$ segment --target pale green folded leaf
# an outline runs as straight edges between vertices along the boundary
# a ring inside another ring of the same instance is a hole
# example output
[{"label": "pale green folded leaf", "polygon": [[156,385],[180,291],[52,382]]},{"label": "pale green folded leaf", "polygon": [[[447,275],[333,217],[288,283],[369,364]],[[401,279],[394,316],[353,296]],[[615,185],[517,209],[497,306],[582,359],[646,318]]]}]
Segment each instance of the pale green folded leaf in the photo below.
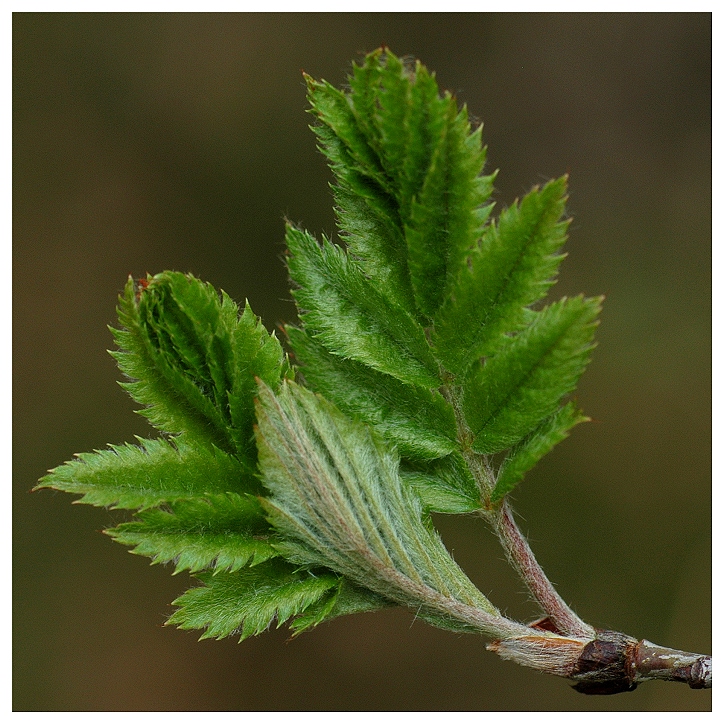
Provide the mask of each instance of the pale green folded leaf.
[{"label": "pale green folded leaf", "polygon": [[[267,388],[260,389],[258,408],[258,438],[260,467],[265,485],[273,495],[265,502],[271,523],[290,545],[279,544],[284,556],[307,565],[323,565],[347,577],[357,584],[404,605],[411,605],[410,588],[421,591],[432,601],[448,598],[493,614],[497,610],[473,585],[452,559],[435,531],[424,524],[420,499],[400,480],[398,458],[369,427],[347,418],[321,398],[292,383],[285,383],[277,396]],[[421,608],[432,616],[440,614],[440,609],[432,603]]]}]

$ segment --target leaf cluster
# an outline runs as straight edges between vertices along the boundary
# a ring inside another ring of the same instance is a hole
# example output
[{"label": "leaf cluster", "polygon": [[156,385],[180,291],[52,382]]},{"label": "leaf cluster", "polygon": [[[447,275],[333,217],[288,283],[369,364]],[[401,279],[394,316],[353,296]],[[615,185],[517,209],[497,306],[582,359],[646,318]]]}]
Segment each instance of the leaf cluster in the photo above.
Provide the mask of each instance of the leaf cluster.
[{"label": "leaf cluster", "polygon": [[[562,259],[567,223],[563,218],[566,195],[565,176],[535,189],[491,221],[492,176],[481,175],[485,157],[480,128],[472,130],[466,112],[448,92],[440,95],[434,78],[419,62],[408,66],[388,51],[379,50],[354,69],[347,92],[308,78],[311,111],[317,121],[314,130],[335,174],[334,197],[344,249],[290,225],[287,230],[288,262],[302,325],[286,330],[304,382],[347,414],[370,425],[401,452],[404,473],[411,476],[428,509],[450,513],[471,512],[497,503],[521,480],[525,473],[584,417],[565,398],[573,390],[589,359],[601,299],[571,298],[541,307]],[[471,482],[468,463],[473,455],[485,455],[486,476]]]},{"label": "leaf cluster", "polygon": [[[346,91],[307,77],[314,131],[336,177],[333,189],[342,246],[287,225],[288,265],[301,322],[286,329],[296,367],[253,313],[192,276],[168,271],[127,285],[119,303],[116,359],[127,380],[123,384],[160,436],[85,454],[51,471],[39,484],[81,495],[79,502],[132,511],[134,517],[107,532],[137,553],[195,575],[203,584],[182,594],[170,623],[204,630],[204,637],[249,636],[287,621],[298,632],[338,615],[402,603],[433,624],[457,630],[475,630],[469,610],[494,619],[499,614],[452,560],[431,523],[429,512],[462,513],[495,509],[532,466],[584,418],[569,397],[589,360],[600,300],[579,297],[543,304],[564,255],[566,178],[538,187],[492,220],[493,175],[485,175],[481,128],[472,128],[466,112],[420,63],[407,63],[380,49],[353,68]],[[463,612],[453,621],[451,605]]]}]

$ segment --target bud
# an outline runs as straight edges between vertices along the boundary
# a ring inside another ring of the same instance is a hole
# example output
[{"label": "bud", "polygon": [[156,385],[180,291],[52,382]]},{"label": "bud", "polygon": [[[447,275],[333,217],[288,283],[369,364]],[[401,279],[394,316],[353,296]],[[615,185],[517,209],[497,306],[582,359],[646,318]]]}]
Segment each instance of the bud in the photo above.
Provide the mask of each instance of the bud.
[{"label": "bud", "polygon": [[508,638],[493,642],[487,646],[487,649],[496,653],[504,659],[550,674],[566,677],[571,677],[575,671],[581,656],[588,642],[582,639],[566,637],[551,633],[552,634],[528,635]]},{"label": "bud", "polygon": [[633,690],[637,687],[633,658],[638,643],[634,638],[618,632],[603,630],[597,630],[595,639],[587,643],[572,676],[579,682],[573,688],[579,692],[586,694],[613,694]]}]

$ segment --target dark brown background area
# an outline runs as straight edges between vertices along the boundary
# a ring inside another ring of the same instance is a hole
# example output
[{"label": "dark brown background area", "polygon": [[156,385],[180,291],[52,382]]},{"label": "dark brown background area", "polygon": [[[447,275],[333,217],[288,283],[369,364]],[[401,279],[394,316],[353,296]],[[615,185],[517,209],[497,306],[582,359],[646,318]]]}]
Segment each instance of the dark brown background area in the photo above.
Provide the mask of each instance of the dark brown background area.
[{"label": "dark brown background area", "polygon": [[[519,668],[486,652],[482,639],[437,631],[399,610],[339,619],[291,642],[283,628],[238,645],[235,640],[197,642],[198,634],[163,627],[172,601],[190,582],[131,554],[100,533],[123,514],[70,505],[70,495],[29,491],[44,471],[81,452],[151,432],[121,388],[109,349],[116,298],[128,276],[169,269],[192,272],[251,305],[269,326],[295,319],[281,260],[284,216],[318,233],[334,231],[329,175],[309,129],[301,69],[339,85],[353,60],[385,42],[398,54],[418,56],[484,125],[490,169],[501,168],[495,200],[503,208],[535,184],[570,171],[571,239],[554,297],[582,292],[607,296],[594,359],[579,388],[578,401],[595,422],[580,427],[531,473],[515,495],[515,507],[542,563],[565,597],[586,620],[681,649],[711,651],[710,459],[711,27],[710,15],[324,14],[14,14],[14,708],[20,710],[382,710],[694,710],[711,708],[710,693],[653,682],[616,697],[583,697],[564,682]],[[439,518],[444,537],[468,575],[510,615],[525,619],[535,612],[505,565],[500,550],[479,520]]]}]

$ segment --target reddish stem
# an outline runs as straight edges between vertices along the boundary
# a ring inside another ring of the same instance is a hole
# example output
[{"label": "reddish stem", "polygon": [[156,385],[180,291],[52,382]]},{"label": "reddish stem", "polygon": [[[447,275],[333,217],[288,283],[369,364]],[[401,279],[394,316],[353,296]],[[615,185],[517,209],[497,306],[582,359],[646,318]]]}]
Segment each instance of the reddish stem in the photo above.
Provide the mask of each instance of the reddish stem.
[{"label": "reddish stem", "polygon": [[537,561],[527,541],[516,524],[507,501],[505,501],[495,515],[492,522],[512,564],[536,600],[541,606],[558,632],[572,636],[588,639],[595,637],[595,630],[576,615],[557,592]]}]

